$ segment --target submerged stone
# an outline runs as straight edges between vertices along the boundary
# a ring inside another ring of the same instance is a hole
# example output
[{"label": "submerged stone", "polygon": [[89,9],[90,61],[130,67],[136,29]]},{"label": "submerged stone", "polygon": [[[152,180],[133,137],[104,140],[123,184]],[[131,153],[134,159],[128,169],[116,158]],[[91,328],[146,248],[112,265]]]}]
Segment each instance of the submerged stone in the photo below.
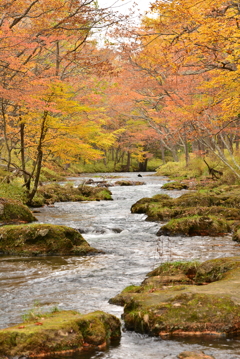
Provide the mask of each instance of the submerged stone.
[{"label": "submerged stone", "polygon": [[38,224],[13,225],[9,225],[0,227],[0,254],[5,255],[33,256],[44,255],[87,255],[101,252],[96,249],[91,247],[78,231],[69,227],[49,224]]},{"label": "submerged stone", "polygon": [[159,336],[163,338],[178,336],[205,336],[212,335],[220,337],[223,336],[240,336],[240,257],[232,257],[228,258],[221,258],[207,261],[203,263],[191,262],[172,262],[163,264],[153,271],[149,273],[148,278],[138,287],[128,287],[118,295],[110,300],[110,303],[124,305],[124,311],[123,318],[127,329],[142,333],[146,333],[152,336]]},{"label": "submerged stone", "polygon": [[112,315],[99,311],[83,315],[74,311],[57,311],[55,312],[40,316],[42,317],[34,320],[22,323],[12,327],[0,330],[0,358],[19,357],[39,357],[53,355],[62,355],[68,352],[76,352],[88,348],[94,348],[99,349],[104,348],[112,342],[120,339],[120,323],[119,319]]},{"label": "submerged stone", "polygon": [[181,353],[180,353],[178,357],[180,359],[216,359],[212,356],[206,355],[204,352],[200,351],[201,352],[190,351],[186,351]]}]

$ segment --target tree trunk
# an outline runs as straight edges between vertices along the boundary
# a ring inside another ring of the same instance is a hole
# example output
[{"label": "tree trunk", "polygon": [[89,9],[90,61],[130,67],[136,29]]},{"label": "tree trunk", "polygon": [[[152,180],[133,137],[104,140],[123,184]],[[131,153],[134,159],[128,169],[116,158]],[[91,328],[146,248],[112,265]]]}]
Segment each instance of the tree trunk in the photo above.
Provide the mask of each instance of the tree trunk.
[{"label": "tree trunk", "polygon": [[161,141],[160,147],[161,151],[161,155],[163,163],[164,164],[166,164],[165,151],[165,149],[163,144]]},{"label": "tree trunk", "polygon": [[11,152],[12,150],[10,146],[9,147],[9,142],[7,132],[7,123],[5,110],[4,101],[2,97],[1,102],[1,107],[3,122],[3,130],[4,140],[7,152],[7,170],[10,171],[11,161]]},{"label": "tree trunk", "polygon": [[171,148],[171,152],[173,157],[174,162],[178,162],[179,160],[177,153],[177,151],[176,146],[172,146]]},{"label": "tree trunk", "polygon": [[32,205],[32,201],[37,191],[38,186],[41,172],[42,167],[43,153],[43,142],[45,138],[47,131],[47,127],[45,126],[48,114],[47,110],[46,112],[45,110],[41,127],[41,131],[37,148],[37,154],[36,163],[34,167],[34,171],[36,171],[34,183],[33,187],[31,191],[28,196],[28,205]]},{"label": "tree trunk", "polygon": [[148,158],[144,158],[142,162],[139,162],[139,171],[144,172],[148,171],[147,170]]},{"label": "tree trunk", "polygon": [[130,172],[131,158],[131,154],[128,150],[127,155],[127,162],[126,169],[127,167],[127,172]]},{"label": "tree trunk", "polygon": [[24,123],[20,123],[20,131],[21,149],[21,166],[23,173],[24,184],[25,184],[27,190],[30,191],[30,187],[31,177],[26,174],[26,170],[25,153],[25,125]]}]

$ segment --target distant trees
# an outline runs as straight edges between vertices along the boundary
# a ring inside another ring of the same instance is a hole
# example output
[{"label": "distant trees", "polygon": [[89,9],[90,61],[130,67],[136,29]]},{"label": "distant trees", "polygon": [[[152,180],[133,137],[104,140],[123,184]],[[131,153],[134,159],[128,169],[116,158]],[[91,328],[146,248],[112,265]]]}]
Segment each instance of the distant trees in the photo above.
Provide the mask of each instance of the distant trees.
[{"label": "distant trees", "polygon": [[170,2],[162,1],[155,1],[151,8],[153,16],[145,17],[140,28],[128,34],[121,34],[121,36],[130,36],[122,48],[122,54],[131,68],[129,73],[133,80],[132,87],[136,94],[134,109],[132,113],[134,118],[143,120],[159,134],[161,146],[171,152],[174,160],[178,160],[178,149],[183,148],[187,164],[189,160],[189,150],[190,146],[199,153],[207,151],[215,154],[236,176],[240,177],[240,167],[236,160],[235,154],[239,146],[239,126],[240,122],[239,83],[240,62],[239,41],[239,3],[233,0],[225,2],[218,0],[210,1],[174,0]]}]

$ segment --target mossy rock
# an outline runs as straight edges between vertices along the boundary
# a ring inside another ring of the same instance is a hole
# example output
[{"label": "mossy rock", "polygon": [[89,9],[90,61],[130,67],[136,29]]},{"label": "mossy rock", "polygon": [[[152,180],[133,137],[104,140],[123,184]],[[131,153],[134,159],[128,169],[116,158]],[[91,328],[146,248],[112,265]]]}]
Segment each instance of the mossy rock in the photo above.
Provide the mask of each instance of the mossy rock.
[{"label": "mossy rock", "polygon": [[[222,193],[216,194],[212,192],[210,194],[197,192],[191,193],[186,193],[177,198],[171,198],[167,195],[163,194],[156,195],[151,198],[142,198],[132,205],[131,210],[132,213],[145,213],[147,216],[146,220],[151,221],[169,221],[166,225],[162,226],[157,235],[167,235],[172,236],[180,234],[191,236],[199,235],[206,236],[219,236],[224,235],[234,229],[237,223],[240,219],[240,196],[238,192],[239,187],[233,189],[228,193]],[[238,240],[239,236],[237,230],[235,230],[233,239]]]},{"label": "mossy rock", "polygon": [[158,236],[162,235],[171,236],[178,235],[195,236],[199,235],[200,236],[223,236],[232,230],[231,229],[228,223],[224,219],[220,219],[216,217],[212,216],[194,216],[190,217],[185,217],[177,219],[172,219],[165,225],[161,227],[157,234]]},{"label": "mossy rock", "polygon": [[219,206],[205,207],[198,206],[196,207],[188,207],[184,208],[180,207],[175,207],[171,208],[167,207],[163,207],[157,203],[152,203],[148,205],[147,214],[148,215],[147,220],[151,221],[154,220],[163,221],[167,221],[173,218],[179,218],[193,216],[197,215],[200,216],[206,216],[210,215],[217,216],[224,219],[237,221],[240,220],[240,210],[236,208],[231,208]]},{"label": "mossy rock", "polygon": [[153,336],[159,336],[163,338],[178,336],[198,336],[215,335],[219,337],[240,336],[240,257],[232,257],[211,260],[201,263],[172,262],[163,264],[153,271],[149,273],[147,278],[142,282],[141,286],[122,291],[117,297],[111,299],[112,303],[124,305],[124,311],[123,318],[127,329]]},{"label": "mossy rock", "polygon": [[198,192],[190,193],[186,193],[179,197],[174,200],[176,206],[186,207],[201,206],[209,207],[212,206],[218,206],[240,208],[240,194],[236,191],[230,191],[232,192],[224,193],[217,195],[211,192],[209,193],[202,193]]},{"label": "mossy rock", "polygon": [[187,184],[185,184],[177,181],[175,182],[165,183],[162,187],[162,189],[169,190],[179,190],[188,189],[188,188]]},{"label": "mossy rock", "polygon": [[87,200],[112,200],[111,194],[112,196],[112,194],[110,190],[106,188],[99,187],[95,187],[83,185],[79,185],[78,188],[79,193],[87,198]]},{"label": "mossy rock", "polygon": [[178,356],[179,359],[215,359],[214,357],[210,355],[206,355],[203,351],[198,352],[192,351],[187,351],[180,353]]},{"label": "mossy rock", "polygon": [[145,183],[140,181],[136,181],[120,180],[122,181],[117,181],[115,182],[115,186],[133,186],[144,185]]},{"label": "mossy rock", "polygon": [[32,256],[47,255],[83,255],[99,253],[99,251],[91,247],[78,231],[68,227],[49,224],[27,224],[23,225],[8,225],[0,228],[0,253],[6,255]]},{"label": "mossy rock", "polygon": [[240,242],[240,224],[239,224],[235,226],[232,239],[237,242]]},{"label": "mossy rock", "polygon": [[34,198],[32,204],[33,207],[37,207],[46,204],[51,204],[57,202],[77,201],[112,200],[111,193],[107,188],[88,186],[84,184],[79,185],[77,188],[70,184],[69,183],[62,186],[56,183],[52,184],[40,186],[35,197]]},{"label": "mossy rock", "polygon": [[29,208],[20,202],[13,200],[4,198],[0,198],[0,220],[1,224],[20,223],[29,223],[37,220],[33,215]]},{"label": "mossy rock", "polygon": [[224,212],[223,215],[227,214],[233,210],[235,211],[234,216],[235,218],[240,216],[240,200],[239,195],[233,195],[231,191],[229,194],[216,195],[213,193],[210,194],[206,193],[195,192],[193,193],[186,193],[179,197],[174,199],[171,198],[167,195],[162,194],[156,195],[151,198],[143,198],[138,201],[133,205],[131,209],[132,213],[137,213],[139,207],[143,213],[145,213],[151,216],[153,211],[154,205],[156,214],[159,208],[160,212],[162,208],[177,209],[187,210],[187,208],[195,208],[196,210],[201,207],[205,209],[214,207],[213,212],[218,213]]},{"label": "mossy rock", "polygon": [[57,311],[57,312],[41,316],[38,321],[31,321],[22,323],[12,327],[0,330],[0,357],[13,357],[17,356],[38,357],[52,355],[63,355],[69,352],[76,352],[88,348],[94,348],[99,349],[104,348],[112,342],[120,339],[120,323],[119,319],[112,315],[99,311],[83,315],[74,311]]},{"label": "mossy rock", "polygon": [[156,195],[151,198],[146,197],[139,200],[134,204],[132,205],[131,209],[131,213],[144,213],[148,214],[148,209],[152,206],[154,205],[158,207],[158,208],[169,207],[173,206],[173,200],[168,195],[164,194],[159,194],[157,195]]}]

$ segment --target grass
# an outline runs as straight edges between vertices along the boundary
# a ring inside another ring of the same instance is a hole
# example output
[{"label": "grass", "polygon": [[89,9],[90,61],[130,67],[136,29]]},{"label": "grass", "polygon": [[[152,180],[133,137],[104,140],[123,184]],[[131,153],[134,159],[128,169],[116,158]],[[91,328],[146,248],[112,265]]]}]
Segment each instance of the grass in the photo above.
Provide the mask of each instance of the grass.
[{"label": "grass", "polygon": [[21,184],[17,181],[15,181],[11,183],[0,183],[0,197],[2,197],[10,199],[15,199],[23,203],[26,203],[27,198],[26,193],[24,189]]},{"label": "grass", "polygon": [[37,320],[40,318],[44,317],[45,318],[49,316],[51,316],[52,313],[56,313],[61,311],[57,305],[55,305],[46,311],[39,301],[35,300],[37,301],[34,301],[33,307],[27,311],[27,312],[22,315],[22,319],[24,323]]},{"label": "grass", "polygon": [[[208,169],[202,158],[197,156],[193,154],[190,154],[190,161],[187,167],[183,154],[180,158],[180,162],[168,162],[165,164],[160,166],[157,170],[157,174],[160,175],[167,176],[173,179],[183,180],[186,179],[192,179],[194,178],[199,180],[204,179],[207,177],[211,177],[209,174]],[[222,171],[223,175],[217,180],[215,180],[215,185],[226,184],[240,184],[240,182],[231,170],[221,162],[214,156],[209,156],[205,158],[208,164],[214,169],[218,171]],[[240,163],[240,155],[237,159],[238,163]],[[227,159],[230,160],[226,155]]]}]

